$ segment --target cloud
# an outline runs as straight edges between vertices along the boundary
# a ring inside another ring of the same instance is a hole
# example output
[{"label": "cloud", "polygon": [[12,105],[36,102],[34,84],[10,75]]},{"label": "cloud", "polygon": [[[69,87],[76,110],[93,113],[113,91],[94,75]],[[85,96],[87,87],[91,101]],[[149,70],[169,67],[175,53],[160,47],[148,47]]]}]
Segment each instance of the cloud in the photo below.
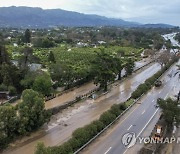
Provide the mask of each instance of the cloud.
[{"label": "cloud", "polygon": [[173,0],[169,1],[163,0],[148,0],[150,1],[142,0],[41,0],[9,0],[7,1],[1,2],[0,6],[11,6],[13,5],[18,6],[22,6],[41,7],[46,9],[55,8],[59,8],[72,11],[75,11],[88,14],[95,14],[110,17],[126,19],[132,20],[130,19],[136,19],[140,22],[159,22],[161,21],[166,23],[180,25],[180,21],[176,20],[180,18],[180,0]]}]

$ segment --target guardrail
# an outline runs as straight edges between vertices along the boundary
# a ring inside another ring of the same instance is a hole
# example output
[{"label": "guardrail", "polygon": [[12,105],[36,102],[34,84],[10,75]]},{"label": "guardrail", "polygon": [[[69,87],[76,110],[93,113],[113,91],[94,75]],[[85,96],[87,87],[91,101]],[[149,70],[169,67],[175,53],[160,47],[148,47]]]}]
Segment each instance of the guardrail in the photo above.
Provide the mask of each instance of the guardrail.
[{"label": "guardrail", "polygon": [[[85,144],[83,146],[73,153],[73,154],[77,154],[81,151],[96,139],[110,127],[123,116],[126,112],[140,100],[146,93],[144,93],[138,98],[125,110],[114,120],[108,125],[100,132],[95,136],[91,139]],[[174,62],[159,78],[158,79],[162,78],[163,75],[172,67],[173,67]],[[127,102],[129,99],[131,98],[127,99]],[[152,87],[151,85],[151,87],[150,90]]]},{"label": "guardrail", "polygon": [[8,100],[1,103],[0,105],[3,105],[8,103],[12,103],[21,98],[19,97],[21,96],[14,96],[12,97]]},{"label": "guardrail", "polygon": [[98,137],[103,133],[116,122],[118,121],[116,120],[119,120],[133,105],[134,107],[134,103],[135,104],[140,100],[138,99],[142,99],[140,98],[145,94],[141,95],[141,97],[137,99],[126,109],[117,117],[116,118],[115,120],[114,120],[108,125],[100,132],[95,136],[91,139],[79,149],[75,152],[73,153],[76,154],[77,154],[81,151],[91,143]]}]

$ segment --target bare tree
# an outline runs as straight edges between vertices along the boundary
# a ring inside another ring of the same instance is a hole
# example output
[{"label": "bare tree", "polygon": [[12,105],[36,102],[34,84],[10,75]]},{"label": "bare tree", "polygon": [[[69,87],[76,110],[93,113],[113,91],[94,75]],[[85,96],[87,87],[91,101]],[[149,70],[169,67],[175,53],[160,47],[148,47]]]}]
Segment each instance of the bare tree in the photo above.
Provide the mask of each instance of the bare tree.
[{"label": "bare tree", "polygon": [[172,56],[169,51],[164,51],[157,59],[157,61],[161,66],[162,67],[167,64],[170,60]]}]

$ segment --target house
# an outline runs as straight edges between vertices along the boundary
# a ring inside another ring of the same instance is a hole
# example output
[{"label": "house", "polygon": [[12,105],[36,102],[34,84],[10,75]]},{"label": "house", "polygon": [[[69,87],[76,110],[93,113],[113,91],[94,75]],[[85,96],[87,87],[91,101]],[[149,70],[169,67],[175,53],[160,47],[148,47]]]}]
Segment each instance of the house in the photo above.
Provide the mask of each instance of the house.
[{"label": "house", "polygon": [[79,42],[76,44],[76,47],[87,47],[89,45],[87,43]]},{"label": "house", "polygon": [[100,45],[105,44],[107,43],[104,41],[98,41],[98,42]]}]

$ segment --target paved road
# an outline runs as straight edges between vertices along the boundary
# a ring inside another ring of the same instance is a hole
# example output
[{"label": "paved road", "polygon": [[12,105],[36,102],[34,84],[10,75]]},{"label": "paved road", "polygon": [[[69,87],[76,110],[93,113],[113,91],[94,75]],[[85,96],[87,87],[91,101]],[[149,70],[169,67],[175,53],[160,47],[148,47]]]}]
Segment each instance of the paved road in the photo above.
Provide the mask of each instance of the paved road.
[{"label": "paved road", "polygon": [[[32,154],[34,150],[37,143],[41,141],[45,143],[46,146],[53,146],[58,145],[64,142],[71,137],[72,132],[76,129],[90,123],[90,122],[99,118],[100,114],[109,109],[112,105],[113,104],[122,102],[126,100],[137,87],[140,84],[155,73],[160,69],[160,65],[156,63],[151,65],[143,69],[145,70],[140,70],[123,82],[120,82],[122,83],[116,85],[109,93],[95,100],[86,100],[81,103],[75,104],[74,107],[71,107],[65,110],[61,113],[56,116],[54,120],[51,121],[49,125],[42,130],[39,134],[36,131],[36,137],[33,137],[29,140],[22,144],[18,144],[18,148],[17,149],[13,149],[5,152],[3,153],[14,154]],[[66,124],[67,126],[63,125]]]},{"label": "paved road", "polygon": [[168,78],[167,74],[174,71],[177,67],[173,66],[166,74],[162,79],[163,81],[163,86],[160,88],[154,88],[135,105],[124,119],[121,119],[119,123],[113,128],[103,136],[101,137],[81,153],[86,154],[123,154],[127,152],[129,150],[124,147],[124,146],[121,141],[122,136],[126,133],[131,132],[137,133],[136,134],[136,136],[140,136],[142,132],[143,132],[154,117],[158,113],[160,109],[155,107],[156,102],[157,98],[161,97],[162,98],[166,98],[171,95],[178,91],[180,88],[180,84],[178,85],[179,80],[177,76],[176,77]]}]

